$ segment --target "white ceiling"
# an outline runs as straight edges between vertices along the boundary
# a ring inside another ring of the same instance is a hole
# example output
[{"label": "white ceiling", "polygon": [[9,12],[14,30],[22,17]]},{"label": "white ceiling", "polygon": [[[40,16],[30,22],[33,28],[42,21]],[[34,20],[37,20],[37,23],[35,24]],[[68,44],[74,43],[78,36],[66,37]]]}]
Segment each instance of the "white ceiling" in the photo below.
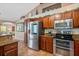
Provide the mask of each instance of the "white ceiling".
[{"label": "white ceiling", "polygon": [[40,4],[38,3],[0,3],[0,20],[9,21],[13,21],[21,19],[20,18],[20,17],[25,15],[34,8],[38,5]]}]

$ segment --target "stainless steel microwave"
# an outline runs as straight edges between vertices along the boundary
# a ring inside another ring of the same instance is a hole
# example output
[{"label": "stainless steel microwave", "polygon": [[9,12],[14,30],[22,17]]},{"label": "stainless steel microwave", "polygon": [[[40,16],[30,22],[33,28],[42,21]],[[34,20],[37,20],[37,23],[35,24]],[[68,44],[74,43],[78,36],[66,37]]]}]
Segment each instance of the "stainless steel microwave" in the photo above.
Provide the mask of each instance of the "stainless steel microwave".
[{"label": "stainless steel microwave", "polygon": [[72,19],[68,19],[64,20],[55,20],[54,23],[54,29],[68,29],[73,28],[73,23]]}]

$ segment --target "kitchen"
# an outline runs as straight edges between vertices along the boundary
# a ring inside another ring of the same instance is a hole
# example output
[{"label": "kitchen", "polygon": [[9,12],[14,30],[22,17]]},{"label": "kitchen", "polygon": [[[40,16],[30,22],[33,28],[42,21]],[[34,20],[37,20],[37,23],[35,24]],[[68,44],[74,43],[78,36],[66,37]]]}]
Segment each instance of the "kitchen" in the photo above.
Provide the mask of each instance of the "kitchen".
[{"label": "kitchen", "polygon": [[[30,36],[32,37],[29,37],[29,34],[27,34],[27,43],[29,40],[29,44],[28,44],[30,48],[37,50],[41,49],[42,50],[47,51],[51,53],[53,53],[53,55],[57,55],[70,56],[74,56],[72,55],[78,56],[78,50],[77,52],[78,46],[78,39],[76,42],[76,38],[79,39],[78,36],[78,29],[79,25],[78,16],[79,18],[78,14],[79,10],[78,8],[76,9],[74,9],[78,6],[75,7],[71,6],[74,7],[69,9],[68,10],[69,6],[66,6],[66,8],[64,7],[57,10],[51,11],[52,12],[50,16],[50,14],[47,14],[43,15],[43,14],[35,16],[36,18],[33,17],[29,19],[29,22],[28,19],[26,19],[27,21],[25,22],[28,22],[32,27],[31,28],[28,26],[26,26],[30,28],[31,29],[27,29],[27,31],[25,32],[30,33],[32,33],[32,35]],[[38,39],[37,40],[36,46],[35,44],[36,40],[35,42],[30,40],[30,38],[33,37],[35,38],[33,39],[37,38],[38,38],[39,35],[39,42]],[[40,20],[41,24],[38,25],[37,23],[38,26],[35,25],[31,25],[30,23],[35,23],[36,21],[39,22]],[[36,36],[32,36],[33,35],[38,35],[35,37]],[[62,10],[62,9],[66,9],[67,10]],[[36,33],[37,31],[37,34],[34,34]],[[73,5],[72,3],[71,5]],[[34,31],[35,33],[33,33]],[[58,12],[55,12],[56,11]],[[40,28],[39,26],[40,25]]]},{"label": "kitchen", "polygon": [[[0,51],[0,55],[4,56],[3,55],[7,56],[7,55],[11,56],[9,55],[24,56],[39,56],[39,55],[43,56],[43,55],[47,56],[51,55],[52,56],[79,56],[79,51],[78,53],[79,47],[79,19],[78,21],[79,15],[79,4],[77,3],[41,3],[37,6],[24,16],[21,17],[19,21],[18,19],[15,24],[15,29],[13,34],[14,34],[16,35],[9,34],[13,36],[9,37],[7,38],[4,38],[6,36],[6,37],[8,36],[7,35],[0,35],[0,37],[3,37],[2,39],[0,39],[1,40],[3,40],[4,39],[3,44],[1,42],[0,48],[3,48]],[[8,46],[12,48],[8,49],[7,44],[9,44]],[[5,39],[8,39],[10,40],[9,41],[5,41]],[[9,43],[4,43],[7,42]],[[14,27],[13,28],[14,30]],[[4,49],[5,48],[7,49]]]}]

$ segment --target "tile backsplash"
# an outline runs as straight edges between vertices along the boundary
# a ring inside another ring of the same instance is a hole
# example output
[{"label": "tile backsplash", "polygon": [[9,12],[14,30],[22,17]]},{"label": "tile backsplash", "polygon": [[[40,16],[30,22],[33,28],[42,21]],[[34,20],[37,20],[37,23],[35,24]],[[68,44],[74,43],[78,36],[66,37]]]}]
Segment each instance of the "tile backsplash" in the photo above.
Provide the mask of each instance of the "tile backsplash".
[{"label": "tile backsplash", "polygon": [[45,29],[44,33],[48,33],[51,32],[52,34],[56,33],[56,30],[54,29]]},{"label": "tile backsplash", "polygon": [[79,28],[75,29],[73,29],[72,32],[72,34],[79,34]]},{"label": "tile backsplash", "polygon": [[[54,29],[45,29],[44,33],[48,33],[51,32],[52,34],[56,34],[58,32]],[[74,34],[79,34],[79,28],[75,28],[77,29],[71,29],[73,35]]]}]

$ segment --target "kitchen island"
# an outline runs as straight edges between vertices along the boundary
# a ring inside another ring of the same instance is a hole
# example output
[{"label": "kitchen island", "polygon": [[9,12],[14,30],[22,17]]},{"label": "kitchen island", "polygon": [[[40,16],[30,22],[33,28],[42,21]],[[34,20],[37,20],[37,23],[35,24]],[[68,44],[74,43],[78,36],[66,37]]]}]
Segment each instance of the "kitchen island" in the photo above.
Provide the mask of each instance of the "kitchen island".
[{"label": "kitchen island", "polygon": [[18,54],[18,41],[13,39],[12,36],[13,35],[4,34],[6,35],[0,35],[0,56],[17,56]]}]

